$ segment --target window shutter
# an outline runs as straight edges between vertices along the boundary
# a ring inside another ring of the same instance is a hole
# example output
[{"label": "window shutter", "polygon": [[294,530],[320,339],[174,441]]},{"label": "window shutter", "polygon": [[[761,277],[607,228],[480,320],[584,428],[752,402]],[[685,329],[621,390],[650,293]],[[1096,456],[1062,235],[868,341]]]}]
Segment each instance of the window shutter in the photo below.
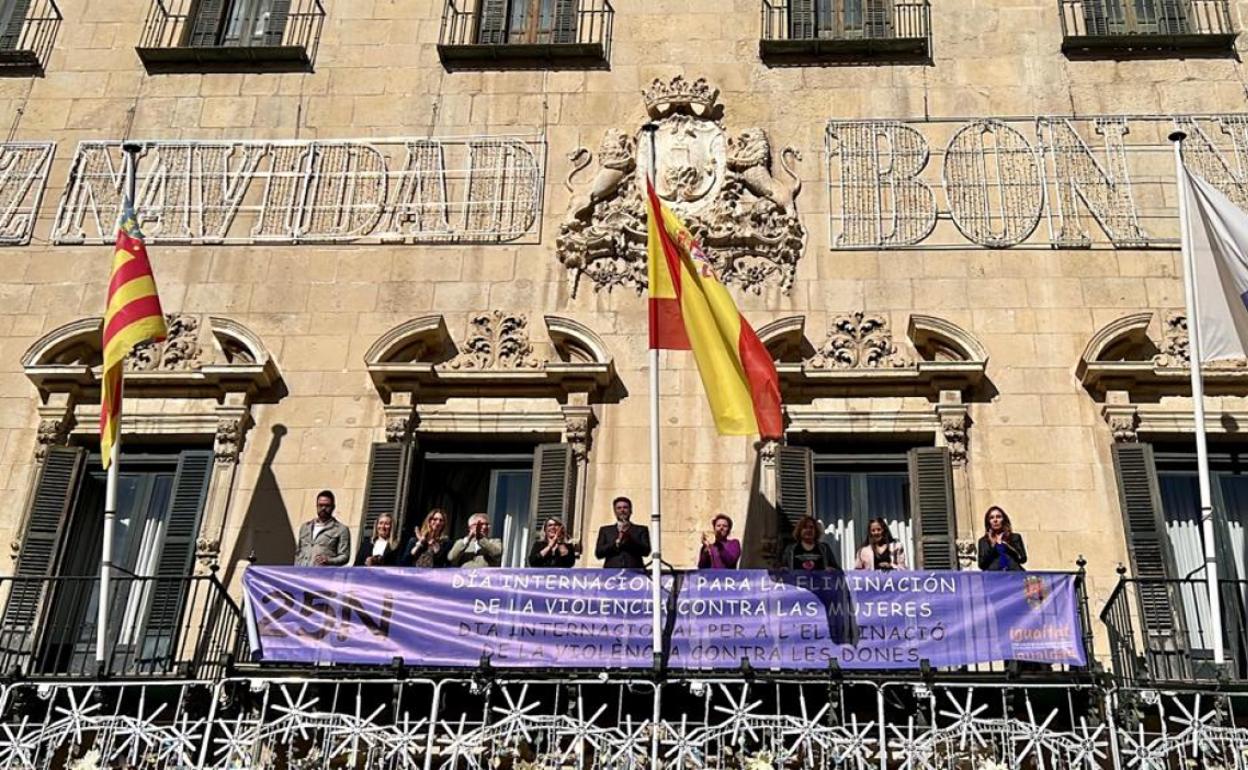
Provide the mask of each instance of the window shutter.
[{"label": "window shutter", "polygon": [[270,0],[264,27],[263,46],[280,46],[289,15],[291,2],[287,0]]},{"label": "window shutter", "polygon": [[934,570],[958,570],[955,544],[956,538],[952,469],[947,447],[921,447],[910,450],[908,459],[909,467],[912,520],[915,532],[914,540],[917,547],[916,565],[921,569]]},{"label": "window shutter", "polygon": [[1160,0],[1159,32],[1163,34],[1183,34],[1188,32],[1187,4],[1188,0]]},{"label": "window shutter", "polygon": [[810,40],[816,38],[816,15],[815,0],[789,0],[788,6],[789,14],[789,25],[790,39],[797,40]]},{"label": "window shutter", "polygon": [[193,10],[188,39],[188,45],[192,47],[209,47],[219,45],[219,36],[224,16],[225,0],[199,0]]},{"label": "window shutter", "polygon": [[34,631],[39,627],[46,582],[37,580],[53,574],[64,539],[65,525],[75,499],[86,460],[86,450],[75,447],[50,447],[34,491],[21,547],[14,570],[14,578],[26,578],[12,582],[0,625],[0,652],[5,658],[3,669],[7,670],[17,661],[11,657],[33,651]]},{"label": "window shutter", "polygon": [[1085,34],[1091,36],[1119,35],[1126,32],[1125,8],[1123,4],[1126,0],[1083,0],[1083,11],[1085,26]]},{"label": "window shutter", "polygon": [[576,531],[574,521],[573,498],[575,486],[575,461],[570,445],[565,443],[540,444],[536,449],[533,466],[533,475],[531,513],[531,524],[535,538],[540,538],[545,520],[552,516],[563,520],[569,536]]},{"label": "window shutter", "polygon": [[1162,637],[1167,649],[1175,649],[1182,639],[1177,627],[1175,610],[1167,586],[1159,581],[1173,577],[1174,569],[1168,545],[1152,446],[1142,443],[1114,443],[1112,451],[1133,576],[1151,580],[1137,585],[1143,623],[1149,637]]},{"label": "window shutter", "polygon": [[490,44],[497,45],[506,43],[506,31],[509,0],[481,0],[478,21],[477,43],[482,44]]},{"label": "window shutter", "polygon": [[[777,507],[783,521],[792,526],[803,516],[814,516],[813,475],[813,451],[807,447],[782,445],[777,447],[776,460],[776,469]],[[790,533],[784,532],[781,539],[787,539]]]},{"label": "window shutter", "polygon": [[[7,4],[7,8],[0,10],[0,49],[9,50],[17,49],[21,45],[23,28],[29,11],[31,0],[10,0]],[[21,46],[26,49],[30,46]]]},{"label": "window shutter", "polygon": [[[142,670],[160,670],[158,661],[166,659],[174,653],[178,635],[182,627],[182,611],[188,592],[200,522],[214,465],[214,453],[210,450],[188,450],[180,454],[171,492],[166,527],[160,548],[141,647],[136,656]],[[118,592],[124,590],[123,582],[118,585]]]},{"label": "window shutter", "polygon": [[552,42],[558,44],[569,44],[578,42],[577,31],[579,18],[578,9],[579,0],[556,0],[555,14],[552,31]]},{"label": "window shutter", "polygon": [[892,0],[864,0],[865,4],[864,13],[864,37],[880,39],[881,38],[892,38]]},{"label": "window shutter", "polygon": [[415,451],[415,443],[411,441],[373,443],[371,450],[364,499],[364,505],[360,531],[356,542],[362,542],[369,537],[378,518],[385,513],[394,516],[396,527],[403,527],[406,511],[410,463]]}]

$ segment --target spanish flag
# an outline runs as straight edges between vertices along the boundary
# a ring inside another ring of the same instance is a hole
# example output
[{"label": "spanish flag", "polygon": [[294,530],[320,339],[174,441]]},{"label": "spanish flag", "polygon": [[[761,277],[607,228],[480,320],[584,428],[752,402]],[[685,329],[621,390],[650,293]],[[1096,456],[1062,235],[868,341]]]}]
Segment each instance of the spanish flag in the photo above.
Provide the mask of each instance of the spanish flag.
[{"label": "spanish flag", "polygon": [[684,224],[658,198],[651,183],[647,179],[648,211],[648,253],[650,348],[692,350],[719,433],[723,435],[759,435],[763,439],[780,438],[783,432],[778,378],[772,358],[736,306],[725,286],[717,280],[710,260]]},{"label": "spanish flag", "polygon": [[109,466],[120,429],[124,359],[137,345],[149,341],[163,341],[168,333],[152,270],[131,201],[126,198],[119,220],[103,330],[103,377],[101,393],[100,435],[103,467]]}]

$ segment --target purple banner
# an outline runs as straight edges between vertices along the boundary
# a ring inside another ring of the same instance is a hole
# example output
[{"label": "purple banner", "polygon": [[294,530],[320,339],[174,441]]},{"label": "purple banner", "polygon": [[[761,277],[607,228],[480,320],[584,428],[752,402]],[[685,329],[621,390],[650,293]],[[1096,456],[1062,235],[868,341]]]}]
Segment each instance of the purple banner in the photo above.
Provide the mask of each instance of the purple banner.
[{"label": "purple banner", "polygon": [[[758,669],[820,669],[835,659],[841,668],[918,668],[924,658],[937,668],[1011,660],[1086,665],[1073,575],[1035,572],[884,572],[806,573],[706,570],[665,576],[663,584],[665,645],[670,667],[682,669],[737,668],[745,657]],[[495,667],[646,668],[651,666],[651,582],[647,573],[625,570],[449,569],[252,567],[244,575],[253,650],[262,661],[314,664],[389,664],[397,656],[411,666],[474,667],[487,654]]]}]

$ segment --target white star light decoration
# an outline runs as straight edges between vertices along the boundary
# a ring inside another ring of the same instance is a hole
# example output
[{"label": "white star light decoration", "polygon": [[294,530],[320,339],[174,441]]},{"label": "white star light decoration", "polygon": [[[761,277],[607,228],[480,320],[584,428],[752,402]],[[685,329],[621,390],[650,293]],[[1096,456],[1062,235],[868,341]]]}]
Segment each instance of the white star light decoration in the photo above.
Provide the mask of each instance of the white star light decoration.
[{"label": "white star light decoration", "polygon": [[24,716],[21,722],[16,724],[6,723],[0,725],[0,768],[33,768],[43,737],[41,728],[28,728],[29,718]]},{"label": "white star light decoration", "polygon": [[978,719],[979,714],[988,709],[988,704],[982,704],[972,709],[974,689],[968,689],[964,705],[958,702],[951,692],[946,693],[953,706],[954,711],[940,710],[939,714],[954,721],[947,729],[958,734],[958,751],[964,751],[967,747],[968,740],[980,748],[987,746],[988,742],[981,729],[986,726],[987,720]]},{"label": "white star light decoration", "polygon": [[1219,752],[1214,738],[1216,729],[1217,711],[1201,712],[1201,695],[1197,693],[1190,711],[1180,699],[1174,697],[1173,701],[1183,716],[1169,715],[1170,721],[1182,727],[1181,731],[1173,739],[1180,743],[1190,742],[1192,758],[1215,755]]},{"label": "white star light decoration", "polygon": [[916,738],[914,716],[909,716],[905,733],[895,725],[887,725],[888,729],[895,736],[887,742],[887,746],[891,754],[903,761],[897,770],[935,770],[934,735],[929,731],[923,730]]},{"label": "white star light decoration", "polygon": [[524,684],[521,688],[518,697],[513,698],[510,690],[504,686],[500,690],[507,705],[493,707],[492,711],[497,714],[501,714],[502,718],[494,726],[496,730],[501,730],[503,734],[502,739],[503,744],[507,746],[513,746],[518,736],[529,744],[533,744],[533,737],[529,730],[531,723],[530,715],[541,705],[537,702],[527,703],[528,684]]},{"label": "white star light decoration", "polygon": [[1021,765],[1026,758],[1034,752],[1037,770],[1047,770],[1044,748],[1054,737],[1053,733],[1049,730],[1049,726],[1058,714],[1056,709],[1051,710],[1042,723],[1037,723],[1031,698],[1027,696],[1026,701],[1028,721],[1024,723],[1015,723],[1014,729],[1021,731],[1021,735],[1012,735],[1011,740],[1015,742],[1025,742],[1024,749],[1014,757],[1015,763]]},{"label": "white star light decoration", "polygon": [[596,756],[601,749],[601,741],[609,736],[609,732],[597,726],[596,722],[607,709],[607,705],[603,704],[587,721],[584,715],[584,699],[578,688],[577,699],[577,719],[564,718],[565,727],[556,733],[562,739],[570,739],[568,745],[560,755],[560,763],[575,755],[578,767],[583,766],[587,747],[592,749]]},{"label": "white star light decoration", "polygon": [[446,758],[439,766],[445,770],[450,770],[459,767],[461,759],[470,770],[482,770],[481,756],[485,750],[481,734],[475,725],[467,724],[466,715],[461,715],[458,724],[443,722],[438,723],[446,734],[436,739],[439,746],[438,754]]},{"label": "white star light decoration", "polygon": [[813,757],[817,750],[822,757],[829,749],[828,731],[823,724],[831,704],[827,703],[812,717],[808,715],[808,708],[804,689],[799,688],[800,719],[794,720],[792,725],[782,731],[785,736],[797,737],[782,756],[784,761],[788,762],[801,755],[803,768],[812,768]]},{"label": "white star light decoration", "polygon": [[744,736],[748,735],[751,741],[757,742],[758,736],[755,730],[755,717],[754,713],[762,704],[762,700],[749,702],[749,683],[742,686],[740,697],[735,699],[726,686],[722,684],[718,685],[730,706],[714,706],[712,710],[729,716],[723,727],[731,729],[730,743],[735,746],[740,745]]}]

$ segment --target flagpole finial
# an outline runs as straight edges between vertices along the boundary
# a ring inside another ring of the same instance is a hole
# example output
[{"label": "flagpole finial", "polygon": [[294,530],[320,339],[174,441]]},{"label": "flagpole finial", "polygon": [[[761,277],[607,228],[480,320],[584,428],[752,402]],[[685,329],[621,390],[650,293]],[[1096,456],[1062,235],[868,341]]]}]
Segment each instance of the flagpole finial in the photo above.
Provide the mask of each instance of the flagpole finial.
[{"label": "flagpole finial", "polygon": [[142,151],[143,147],[142,143],[130,141],[127,141],[122,143],[123,152],[130,154],[136,154]]},{"label": "flagpole finial", "polygon": [[1168,135],[1168,139],[1172,142],[1181,142],[1187,138],[1186,132],[1177,129]]},{"label": "flagpole finial", "polygon": [[641,130],[645,132],[652,133],[657,132],[658,128],[658,124],[653,122],[647,122],[641,126]]}]

